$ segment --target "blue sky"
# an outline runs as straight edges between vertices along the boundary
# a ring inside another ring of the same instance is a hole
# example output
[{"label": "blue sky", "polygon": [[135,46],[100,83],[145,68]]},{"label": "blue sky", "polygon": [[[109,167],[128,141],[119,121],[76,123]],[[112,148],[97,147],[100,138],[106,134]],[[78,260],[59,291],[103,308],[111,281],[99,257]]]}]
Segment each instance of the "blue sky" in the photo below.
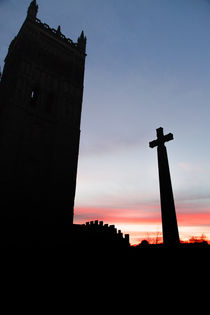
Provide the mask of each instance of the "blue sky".
[{"label": "blue sky", "polygon": [[[87,52],[81,132],[81,140],[75,208],[75,221],[82,222],[90,219],[101,218],[113,222],[124,231],[134,231],[136,239],[141,238],[147,229],[136,218],[146,217],[152,212],[156,218],[160,213],[159,202],[159,193],[156,150],[149,148],[148,143],[156,137],[156,128],[162,126],[166,133],[170,132],[174,133],[174,140],[167,144],[170,165],[178,218],[188,214],[200,213],[204,215],[203,225],[189,227],[186,220],[180,222],[180,230],[184,238],[201,231],[210,237],[210,222],[205,221],[205,214],[210,215],[210,133],[209,129],[210,111],[210,0],[133,0],[129,1],[121,0],[38,0],[39,8],[38,18],[56,29],[59,24],[63,33],[75,41],[83,29],[87,38]],[[9,44],[18,31],[25,18],[29,0],[0,0],[0,64],[2,68]],[[134,221],[127,224],[121,217],[130,218]],[[153,229],[160,230],[158,223]],[[147,223],[148,231],[153,231]],[[109,218],[112,212],[114,219]]]}]

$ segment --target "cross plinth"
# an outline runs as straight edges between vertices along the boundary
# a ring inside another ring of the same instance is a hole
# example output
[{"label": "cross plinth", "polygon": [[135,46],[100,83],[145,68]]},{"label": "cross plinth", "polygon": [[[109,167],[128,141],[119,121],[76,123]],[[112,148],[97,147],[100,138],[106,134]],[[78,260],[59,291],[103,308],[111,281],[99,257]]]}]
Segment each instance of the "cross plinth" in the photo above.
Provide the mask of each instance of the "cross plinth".
[{"label": "cross plinth", "polygon": [[149,143],[150,148],[158,147],[157,148],[158,157],[159,179],[161,206],[162,221],[163,239],[164,245],[171,246],[169,247],[175,246],[179,244],[179,235],[177,222],[176,215],[174,200],[172,187],[168,160],[166,148],[164,144],[169,141],[173,139],[173,134],[170,133],[165,136],[163,132],[163,128],[156,129],[157,135],[157,139]]}]

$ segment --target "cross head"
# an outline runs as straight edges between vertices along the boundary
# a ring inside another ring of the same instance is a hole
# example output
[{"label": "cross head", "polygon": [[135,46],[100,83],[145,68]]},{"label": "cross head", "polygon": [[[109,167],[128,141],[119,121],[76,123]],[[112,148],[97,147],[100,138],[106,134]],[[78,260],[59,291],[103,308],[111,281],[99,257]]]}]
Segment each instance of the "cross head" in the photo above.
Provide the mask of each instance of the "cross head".
[{"label": "cross head", "polygon": [[167,142],[174,139],[172,133],[170,133],[166,135],[164,135],[163,130],[163,128],[161,127],[157,129],[156,128],[157,135],[157,139],[155,140],[150,142],[149,144],[150,148],[153,148],[157,146],[163,146],[165,142]]}]

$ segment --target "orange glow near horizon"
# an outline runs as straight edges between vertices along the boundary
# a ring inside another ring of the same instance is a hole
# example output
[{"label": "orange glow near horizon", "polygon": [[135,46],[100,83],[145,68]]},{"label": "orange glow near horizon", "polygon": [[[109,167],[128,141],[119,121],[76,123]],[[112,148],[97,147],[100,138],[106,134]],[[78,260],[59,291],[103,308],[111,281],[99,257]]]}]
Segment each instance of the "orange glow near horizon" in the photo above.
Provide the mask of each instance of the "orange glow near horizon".
[{"label": "orange glow near horizon", "polygon": [[[103,208],[79,207],[75,209],[75,213],[74,224],[83,224],[88,221],[98,220],[108,224],[114,224],[118,230],[121,230],[125,234],[130,234],[130,244],[133,245],[138,244],[145,239],[152,243],[162,242],[162,227],[161,216],[155,205],[153,212],[148,208],[147,211],[140,211],[136,209],[121,209]],[[177,216],[180,238],[183,241],[189,241],[192,237],[196,238],[205,237],[208,242],[210,242],[210,212],[200,212],[196,213],[192,212],[185,213],[180,211]]]}]

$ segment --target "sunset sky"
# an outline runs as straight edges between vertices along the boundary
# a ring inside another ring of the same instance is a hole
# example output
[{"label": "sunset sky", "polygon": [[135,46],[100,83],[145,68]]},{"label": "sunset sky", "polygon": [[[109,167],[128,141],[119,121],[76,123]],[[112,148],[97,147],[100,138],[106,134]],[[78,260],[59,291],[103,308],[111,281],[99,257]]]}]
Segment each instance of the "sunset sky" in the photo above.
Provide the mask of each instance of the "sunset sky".
[{"label": "sunset sky", "polygon": [[[113,224],[124,233],[129,233],[131,244],[139,243],[144,238],[152,241],[162,235],[157,160],[156,149],[149,148],[149,141],[156,139],[156,128],[163,127],[165,133],[173,132],[174,140],[167,143],[168,152],[180,237],[184,240],[204,234],[210,239],[210,25],[210,1],[205,0],[46,0],[38,0],[39,9],[38,18],[55,29],[60,25],[63,34],[75,41],[83,29],[87,38],[87,54],[85,74],[83,106],[81,128],[81,137],[76,194],[74,224],[99,219],[109,224]],[[25,18],[30,0],[0,0],[0,64],[2,69],[9,44],[19,30]]]}]

